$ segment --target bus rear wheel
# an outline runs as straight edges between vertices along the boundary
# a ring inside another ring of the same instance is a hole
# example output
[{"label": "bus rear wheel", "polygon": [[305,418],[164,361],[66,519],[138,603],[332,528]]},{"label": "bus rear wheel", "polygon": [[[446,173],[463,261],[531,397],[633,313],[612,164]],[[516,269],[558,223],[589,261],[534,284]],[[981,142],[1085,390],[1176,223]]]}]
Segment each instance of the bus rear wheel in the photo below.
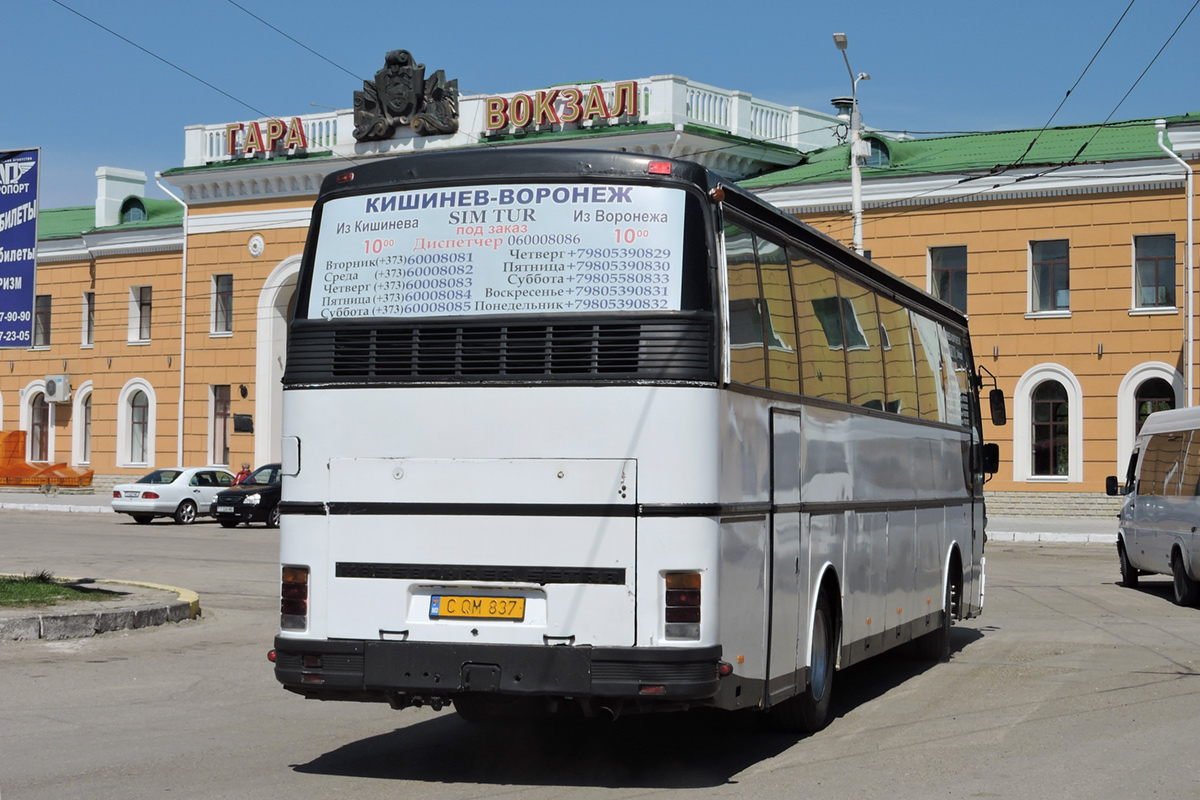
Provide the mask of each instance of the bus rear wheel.
[{"label": "bus rear wheel", "polygon": [[914,643],[915,651],[918,658],[925,660],[940,662],[948,661],[950,656],[950,632],[953,619],[957,616],[956,601],[957,597],[956,586],[948,580],[944,600],[944,610],[941,624],[937,629],[918,638]]},{"label": "bus rear wheel", "polygon": [[836,622],[826,592],[821,592],[814,615],[812,634],[811,666],[808,685],[798,694],[770,708],[768,713],[771,725],[778,730],[794,733],[812,733],[823,729],[827,723],[832,693],[836,646]]}]

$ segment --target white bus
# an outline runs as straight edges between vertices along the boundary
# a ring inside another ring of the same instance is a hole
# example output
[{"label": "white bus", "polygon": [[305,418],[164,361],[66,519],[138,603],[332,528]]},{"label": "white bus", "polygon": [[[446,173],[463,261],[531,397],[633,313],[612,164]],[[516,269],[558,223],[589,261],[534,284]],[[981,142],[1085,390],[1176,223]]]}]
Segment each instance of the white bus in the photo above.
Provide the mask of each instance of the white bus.
[{"label": "white bus", "polygon": [[455,707],[466,719],[555,712],[606,715],[701,706],[763,709],[783,728],[815,731],[827,719],[834,671],[914,639],[928,656],[948,658],[950,621],[981,612],[984,586],[983,474],[995,471],[996,447],[982,443],[979,389],[963,315],[696,164],[616,152],[485,149],[407,157],[345,169],[326,178],[315,207],[291,320],[284,380],[281,625],[272,653],[279,682],[308,698]]}]

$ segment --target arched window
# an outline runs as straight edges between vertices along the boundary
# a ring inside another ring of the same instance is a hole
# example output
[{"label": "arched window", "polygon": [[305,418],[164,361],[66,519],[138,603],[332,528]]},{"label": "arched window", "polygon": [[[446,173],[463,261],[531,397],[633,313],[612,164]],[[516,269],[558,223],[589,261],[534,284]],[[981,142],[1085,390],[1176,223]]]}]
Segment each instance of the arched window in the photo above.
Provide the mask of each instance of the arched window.
[{"label": "arched window", "polygon": [[92,400],[90,392],[82,404],[82,417],[81,422],[82,426],[81,437],[81,463],[90,464],[92,423]]},{"label": "arched window", "polygon": [[1082,483],[1084,473],[1084,395],[1078,380],[1071,371],[1059,364],[1045,363],[1034,366],[1021,376],[1013,392],[1013,480],[1017,482],[1042,483]]},{"label": "arched window", "polygon": [[139,390],[134,392],[130,399],[130,461],[136,463],[147,463],[148,459],[149,439],[149,400],[143,391]]},{"label": "arched window", "polygon": [[122,223],[126,223],[144,221],[148,218],[145,207],[141,200],[135,197],[129,197],[122,203],[120,218]]},{"label": "arched window", "polygon": [[863,167],[888,167],[890,164],[890,154],[885,144],[880,140],[873,138],[867,138],[864,140],[870,144],[871,151],[869,155],[865,157],[862,163]]},{"label": "arched window", "polygon": [[1032,394],[1032,463],[1034,475],[1051,476],[1067,476],[1069,471],[1069,403],[1066,389],[1059,381],[1049,380],[1038,385]]},{"label": "arched window", "polygon": [[1135,393],[1136,415],[1135,435],[1139,433],[1147,417],[1152,413],[1157,411],[1174,409],[1176,405],[1174,388],[1169,382],[1161,378],[1152,378],[1139,385]]},{"label": "arched window", "polygon": [[115,451],[118,467],[129,467],[141,469],[154,467],[156,458],[156,433],[157,397],[153,386],[145,378],[135,377],[126,382],[117,397],[117,444]]},{"label": "arched window", "polygon": [[43,392],[37,392],[31,400],[30,407],[29,445],[30,461],[35,462],[45,462],[49,460],[49,446],[50,410],[49,405]]}]

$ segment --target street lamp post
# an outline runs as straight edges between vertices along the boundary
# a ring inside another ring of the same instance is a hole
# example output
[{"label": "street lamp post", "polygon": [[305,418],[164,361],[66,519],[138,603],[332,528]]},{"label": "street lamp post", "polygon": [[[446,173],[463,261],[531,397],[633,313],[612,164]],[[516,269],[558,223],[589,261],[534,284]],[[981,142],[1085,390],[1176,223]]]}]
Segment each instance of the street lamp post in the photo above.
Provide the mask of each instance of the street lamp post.
[{"label": "street lamp post", "polygon": [[845,33],[835,33],[833,36],[836,47],[842,52],[852,84],[850,120],[853,244],[854,250],[862,256],[864,252],[862,230],[862,209],[861,158],[869,154],[869,143],[862,141],[861,117],[857,104],[857,85],[860,80],[870,80],[870,74],[860,72],[856,77],[850,66],[847,53],[848,41]]}]

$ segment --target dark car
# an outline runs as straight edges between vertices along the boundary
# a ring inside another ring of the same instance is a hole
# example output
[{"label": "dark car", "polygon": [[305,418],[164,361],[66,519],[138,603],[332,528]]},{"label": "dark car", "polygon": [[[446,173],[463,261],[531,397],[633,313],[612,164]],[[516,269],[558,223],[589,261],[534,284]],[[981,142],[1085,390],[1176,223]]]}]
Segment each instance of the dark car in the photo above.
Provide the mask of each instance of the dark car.
[{"label": "dark car", "polygon": [[268,464],[257,469],[242,482],[231,488],[220,491],[216,496],[211,507],[211,513],[223,527],[231,528],[242,522],[264,522],[270,528],[278,527],[279,513],[278,505],[281,495],[281,464]]}]

